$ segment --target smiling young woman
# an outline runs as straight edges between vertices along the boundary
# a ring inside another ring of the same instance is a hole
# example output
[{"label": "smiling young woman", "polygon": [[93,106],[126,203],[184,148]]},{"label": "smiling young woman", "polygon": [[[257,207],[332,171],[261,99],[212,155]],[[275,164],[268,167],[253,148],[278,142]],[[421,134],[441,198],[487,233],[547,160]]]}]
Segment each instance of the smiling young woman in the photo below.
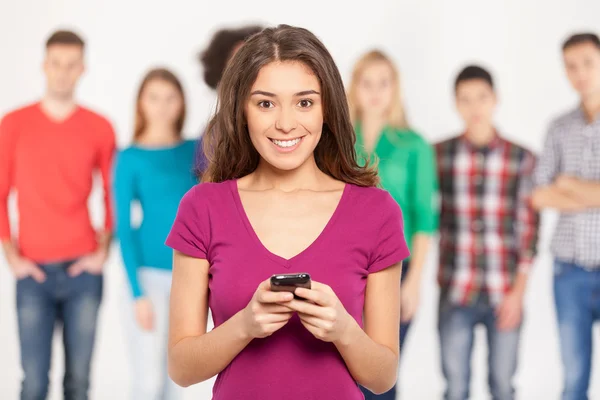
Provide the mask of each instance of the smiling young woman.
[{"label": "smiling young woman", "polygon": [[[340,74],[325,46],[308,30],[283,25],[267,29],[249,39],[234,56],[226,69],[219,90],[219,105],[207,131],[205,147],[209,162],[204,181],[185,194],[166,244],[175,249],[171,305],[169,368],[172,379],[185,387],[218,375],[213,399],[363,399],[358,383],[380,394],[393,386],[397,376],[401,263],[409,254],[403,234],[401,209],[388,193],[375,187],[378,182],[375,169],[357,164],[354,148],[355,139]],[[269,276],[287,272],[304,272],[312,275],[311,289],[296,289],[297,300],[291,293],[270,291]],[[209,307],[213,315],[215,330],[205,332]],[[370,218],[358,222],[354,217],[364,209],[372,210]]]}]

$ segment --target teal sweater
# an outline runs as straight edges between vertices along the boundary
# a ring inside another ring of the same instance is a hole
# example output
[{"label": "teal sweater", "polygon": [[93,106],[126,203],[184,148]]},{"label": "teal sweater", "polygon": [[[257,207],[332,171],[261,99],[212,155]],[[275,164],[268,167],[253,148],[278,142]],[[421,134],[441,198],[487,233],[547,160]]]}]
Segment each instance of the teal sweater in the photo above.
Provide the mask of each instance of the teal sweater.
[{"label": "teal sweater", "polygon": [[[147,148],[134,145],[123,150],[118,154],[114,172],[113,189],[115,200],[116,233],[120,243],[120,248],[128,279],[135,299],[144,295],[138,279],[138,270],[141,266],[168,270],[172,269],[172,251],[164,243],[173,223],[181,197],[197,182],[192,172],[196,140],[187,140],[173,146],[161,148]],[[131,206],[134,201],[140,204],[143,216],[139,227],[133,226],[131,220]]]}]

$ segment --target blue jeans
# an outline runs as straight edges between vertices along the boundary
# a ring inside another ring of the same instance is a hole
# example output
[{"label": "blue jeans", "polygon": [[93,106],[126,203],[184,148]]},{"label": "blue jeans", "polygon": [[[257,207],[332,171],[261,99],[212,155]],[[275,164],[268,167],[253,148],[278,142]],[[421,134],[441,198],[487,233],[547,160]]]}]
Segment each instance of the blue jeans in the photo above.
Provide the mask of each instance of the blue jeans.
[{"label": "blue jeans", "polygon": [[[360,388],[364,395],[366,400],[395,400],[397,392],[397,385],[394,385],[394,387],[388,391],[379,395],[374,394],[367,389],[361,386]],[[411,323],[411,321],[409,321],[405,323],[401,323],[400,328],[400,341],[399,346],[401,352]],[[403,268],[401,281],[402,280],[403,282],[407,274],[409,266],[409,263],[406,259],[403,263]]]},{"label": "blue jeans", "polygon": [[509,331],[499,331],[496,327],[496,320],[495,309],[485,301],[478,301],[474,306],[460,306],[451,304],[442,299],[440,303],[439,314],[439,329],[441,349],[442,370],[447,383],[444,399],[449,400],[468,400],[471,372],[470,368],[475,326],[482,323],[487,329],[488,352],[488,381],[493,400],[513,400],[515,391],[512,382],[513,377],[516,371],[520,328]]},{"label": "blue jeans", "polygon": [[564,377],[564,388],[562,396],[562,400],[588,400],[587,394],[590,378],[592,350],[592,333],[593,323],[600,318],[600,270],[588,271],[572,263],[563,262],[556,260],[554,266],[554,291],[559,331]]},{"label": "blue jeans", "polygon": [[90,367],[95,338],[97,315],[101,300],[103,281],[102,276],[85,273],[73,278],[67,275],[67,269],[73,261],[40,265],[46,275],[46,280],[41,284],[29,277],[17,281],[17,311],[21,353],[21,359],[24,376],[21,393],[21,400],[43,400],[47,397],[51,359],[52,340],[55,326],[58,321],[62,322],[65,354],[65,372],[63,384],[64,400],[83,400],[88,398]]}]

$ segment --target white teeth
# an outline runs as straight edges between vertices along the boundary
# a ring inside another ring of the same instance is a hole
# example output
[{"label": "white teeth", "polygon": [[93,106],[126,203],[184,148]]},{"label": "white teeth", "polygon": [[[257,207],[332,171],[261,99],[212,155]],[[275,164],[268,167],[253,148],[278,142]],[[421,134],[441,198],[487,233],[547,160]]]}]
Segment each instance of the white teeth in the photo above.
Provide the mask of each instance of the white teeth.
[{"label": "white teeth", "polygon": [[283,141],[279,140],[274,140],[273,138],[272,142],[276,144],[278,146],[284,148],[292,147],[299,143],[301,139],[302,138],[296,138],[298,139],[291,140],[287,140]]}]

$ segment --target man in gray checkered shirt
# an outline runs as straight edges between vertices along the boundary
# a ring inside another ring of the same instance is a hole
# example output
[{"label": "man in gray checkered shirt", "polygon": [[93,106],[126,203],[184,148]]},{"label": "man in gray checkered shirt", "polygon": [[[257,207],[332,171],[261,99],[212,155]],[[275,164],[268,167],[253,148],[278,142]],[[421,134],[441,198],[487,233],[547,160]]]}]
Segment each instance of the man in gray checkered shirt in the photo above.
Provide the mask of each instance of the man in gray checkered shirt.
[{"label": "man in gray checkered shirt", "polygon": [[560,210],[560,217],[552,242],[551,249],[555,258],[554,277],[554,292],[559,328],[564,376],[563,400],[586,400],[590,377],[592,349],[592,330],[594,322],[600,319],[600,41],[597,35],[587,33],[572,36],[563,44],[563,55],[568,77],[572,85],[581,97],[581,104],[574,110],[555,120],[550,126],[543,151],[533,176],[537,188],[532,197],[532,203],[536,209],[551,208]]}]

